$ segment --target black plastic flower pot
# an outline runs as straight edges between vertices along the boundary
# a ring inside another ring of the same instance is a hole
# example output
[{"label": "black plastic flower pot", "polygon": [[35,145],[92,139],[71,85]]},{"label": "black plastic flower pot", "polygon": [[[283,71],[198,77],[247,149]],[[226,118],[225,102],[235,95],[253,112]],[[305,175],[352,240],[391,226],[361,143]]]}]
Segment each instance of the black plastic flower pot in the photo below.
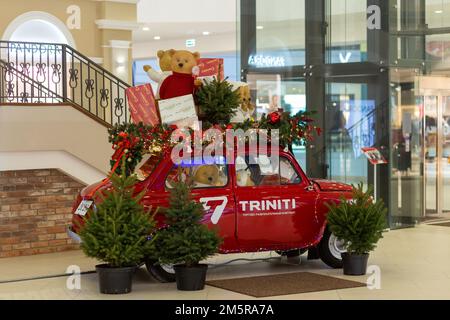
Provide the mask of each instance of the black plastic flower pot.
[{"label": "black plastic flower pot", "polygon": [[351,275],[356,276],[365,275],[367,270],[367,266],[369,255],[370,254],[365,254],[361,255],[346,253],[342,253],[343,265],[344,276],[345,275]]},{"label": "black plastic flower pot", "polygon": [[123,294],[130,293],[132,289],[132,278],[135,271],[137,267],[125,267],[117,268],[111,267],[106,264],[96,265],[96,271],[98,275],[99,281],[99,289],[101,293],[106,294]]},{"label": "black plastic flower pot", "polygon": [[203,290],[205,285],[206,275],[208,266],[204,264],[199,264],[192,267],[187,267],[184,265],[178,265],[174,266],[175,273],[177,286],[177,289],[183,291],[196,291]]}]

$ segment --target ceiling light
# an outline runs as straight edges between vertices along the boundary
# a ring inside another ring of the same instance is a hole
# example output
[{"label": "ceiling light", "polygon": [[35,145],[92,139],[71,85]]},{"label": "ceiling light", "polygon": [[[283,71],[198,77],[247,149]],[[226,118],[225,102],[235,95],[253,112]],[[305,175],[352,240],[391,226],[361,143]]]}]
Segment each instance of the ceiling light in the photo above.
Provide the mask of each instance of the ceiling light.
[{"label": "ceiling light", "polygon": [[443,13],[443,10],[436,10],[435,12],[436,14],[440,14]]},{"label": "ceiling light", "polygon": [[265,29],[263,28],[265,27],[260,25],[255,28],[258,30],[260,30]]},{"label": "ceiling light", "polygon": [[159,36],[154,36],[153,40],[154,39],[155,40],[159,40],[162,38]]},{"label": "ceiling light", "polygon": [[148,27],[143,27],[142,30],[144,31],[148,31],[151,29]]},{"label": "ceiling light", "polygon": [[205,36],[211,35],[210,34],[210,32],[208,31],[204,31],[201,33]]}]

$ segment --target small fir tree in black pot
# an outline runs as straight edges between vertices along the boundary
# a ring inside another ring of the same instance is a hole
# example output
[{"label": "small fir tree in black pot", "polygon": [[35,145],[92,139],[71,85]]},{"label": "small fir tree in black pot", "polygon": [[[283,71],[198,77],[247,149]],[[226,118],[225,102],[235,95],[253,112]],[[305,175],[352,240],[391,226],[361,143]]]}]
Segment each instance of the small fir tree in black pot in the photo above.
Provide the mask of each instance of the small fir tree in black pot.
[{"label": "small fir tree in black pot", "polygon": [[165,212],[166,220],[168,227],[158,232],[154,242],[156,256],[161,264],[174,264],[177,286],[178,290],[190,291],[203,290],[205,283],[207,269],[208,265],[198,263],[217,252],[221,241],[215,230],[209,230],[206,225],[200,223],[204,213],[203,205],[191,200],[190,189],[186,183],[179,182],[174,184],[171,190],[169,206]]},{"label": "small fir tree in black pot", "polygon": [[132,292],[132,276],[138,265],[150,254],[152,245],[148,238],[155,230],[153,217],[145,211],[140,201],[144,194],[135,195],[135,186],[137,179],[135,175],[127,176],[125,164],[123,160],[120,175],[112,173],[110,179],[113,187],[100,196],[102,201],[95,210],[90,210],[89,215],[84,219],[85,223],[81,230],[80,235],[82,241],[81,246],[84,252],[89,257],[93,257],[105,263],[95,266],[99,277],[100,292],[107,294],[120,294]]},{"label": "small fir tree in black pot", "polygon": [[327,219],[330,230],[337,238],[344,241],[347,252],[342,254],[344,270],[344,275],[362,275],[366,274],[367,264],[370,252],[374,250],[378,241],[383,237],[382,234],[386,226],[386,218],[387,210],[382,200],[373,203],[372,192],[372,187],[367,192],[363,191],[363,185],[359,183],[358,187],[353,187],[353,195],[352,200],[343,199],[339,204],[333,203],[328,205],[330,210]]}]

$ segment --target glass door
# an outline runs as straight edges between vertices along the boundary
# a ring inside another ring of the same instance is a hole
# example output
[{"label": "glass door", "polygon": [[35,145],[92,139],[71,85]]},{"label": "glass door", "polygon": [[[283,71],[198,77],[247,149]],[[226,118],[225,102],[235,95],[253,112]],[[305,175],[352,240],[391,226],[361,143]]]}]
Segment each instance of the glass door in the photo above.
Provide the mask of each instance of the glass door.
[{"label": "glass door", "polygon": [[[332,76],[326,78],[325,137],[326,141],[327,177],[333,180],[356,185],[362,182],[365,187],[373,184],[373,171],[361,149],[365,147],[378,147],[383,154],[388,149],[383,141],[383,134],[376,130],[381,131],[377,124],[386,121],[383,107],[389,103],[382,91],[382,82],[377,75],[367,74],[363,76]],[[389,156],[384,154],[385,158]]]},{"label": "glass door", "polygon": [[328,82],[326,88],[326,141],[327,149],[326,153],[328,168],[328,178],[338,181],[356,185],[361,182],[367,187],[368,182],[368,162],[361,150],[362,147],[372,147],[375,143],[375,100],[368,99],[368,83]]},{"label": "glass door", "polygon": [[425,157],[424,161],[425,175],[425,216],[431,216],[439,213],[438,204],[439,197],[438,188],[438,171],[439,167],[438,154],[438,113],[440,96],[423,96],[424,104],[424,147]]},{"label": "glass door", "polygon": [[390,224],[392,228],[400,228],[413,226],[420,222],[424,209],[424,168],[423,157],[425,148],[424,143],[423,124],[424,104],[423,98],[418,96],[418,83],[416,79],[420,78],[420,70],[412,68],[396,68],[390,71],[390,103],[391,107],[390,120],[390,162],[389,166],[390,172]]},{"label": "glass door", "polygon": [[450,175],[450,78],[440,77],[422,77],[419,81],[421,85],[421,91],[423,103],[424,161],[424,180],[425,200],[424,220],[432,220],[437,219],[450,218]]},{"label": "glass door", "polygon": [[424,99],[425,114],[424,118],[425,168],[425,194],[426,202],[425,219],[446,218],[450,217],[450,201],[448,196],[450,193],[450,97],[445,95],[440,95],[436,96],[425,96]]},{"label": "glass door", "polygon": [[441,167],[441,191],[442,199],[441,203],[442,209],[442,214],[446,217],[450,217],[450,152],[450,95],[443,97],[442,114],[442,124],[441,133],[442,131],[441,139],[442,143],[441,146],[442,150]]}]

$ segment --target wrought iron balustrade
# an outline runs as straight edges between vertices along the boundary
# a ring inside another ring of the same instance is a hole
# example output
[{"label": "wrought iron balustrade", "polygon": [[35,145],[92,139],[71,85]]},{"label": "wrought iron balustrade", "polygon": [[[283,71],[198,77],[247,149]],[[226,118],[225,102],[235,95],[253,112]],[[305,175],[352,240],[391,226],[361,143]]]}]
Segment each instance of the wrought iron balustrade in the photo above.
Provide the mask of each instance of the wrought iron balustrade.
[{"label": "wrought iron balustrade", "polygon": [[13,103],[27,104],[30,103],[39,103],[48,104],[63,103],[64,99],[56,93],[19,71],[10,64],[0,60],[0,103],[4,104]]},{"label": "wrought iron balustrade", "polygon": [[0,41],[0,65],[2,72],[0,79],[0,103],[70,103],[82,108],[92,115],[111,125],[118,123],[127,123],[129,116],[127,99],[125,93],[129,85],[68,45],[60,44]]}]

